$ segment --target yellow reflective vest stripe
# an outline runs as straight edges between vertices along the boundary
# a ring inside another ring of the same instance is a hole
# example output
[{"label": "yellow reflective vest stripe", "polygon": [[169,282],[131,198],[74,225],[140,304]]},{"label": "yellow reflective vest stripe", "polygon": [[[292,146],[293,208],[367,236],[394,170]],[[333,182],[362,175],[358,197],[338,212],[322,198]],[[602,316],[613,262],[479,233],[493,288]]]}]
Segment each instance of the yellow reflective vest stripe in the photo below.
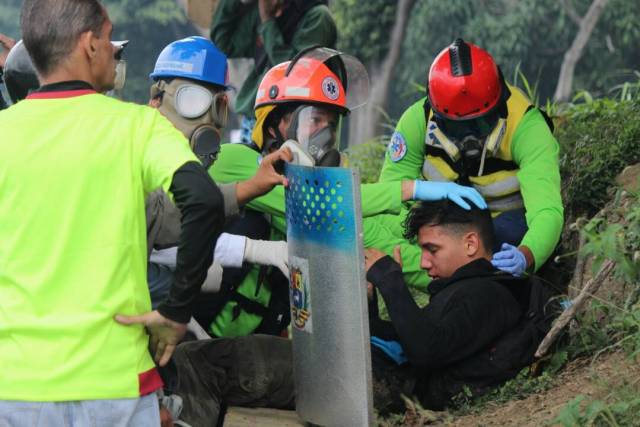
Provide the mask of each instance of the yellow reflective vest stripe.
[{"label": "yellow reflective vest stripe", "polygon": [[[469,181],[484,197],[490,209],[494,214],[523,207],[523,201],[520,195],[520,185],[517,177],[518,167],[514,163],[508,168],[489,172],[480,176],[469,176]],[[509,85],[511,95],[507,101],[508,114],[505,134],[497,152],[493,154],[487,153],[487,159],[496,159],[506,162],[513,162],[511,151],[512,140],[519,123],[526,112],[531,106],[531,102],[518,88]],[[432,154],[426,154],[422,170],[423,175],[426,179],[434,181],[456,181],[459,177],[458,173],[451,167],[445,158],[446,152],[442,149],[440,155],[433,155],[438,150],[430,150]],[[430,145],[431,141],[427,133],[424,144]],[[433,113],[430,112],[429,120]]]}]

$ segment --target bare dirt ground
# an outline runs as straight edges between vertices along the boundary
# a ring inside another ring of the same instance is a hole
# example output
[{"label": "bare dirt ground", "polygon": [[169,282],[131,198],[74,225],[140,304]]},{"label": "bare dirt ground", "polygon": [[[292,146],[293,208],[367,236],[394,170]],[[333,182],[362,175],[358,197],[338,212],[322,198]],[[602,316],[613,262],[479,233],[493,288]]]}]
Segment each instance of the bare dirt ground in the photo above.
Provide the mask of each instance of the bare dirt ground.
[{"label": "bare dirt ground", "polygon": [[625,355],[621,353],[613,353],[600,356],[596,361],[586,360],[573,361],[559,376],[554,387],[542,393],[532,395],[522,400],[512,401],[502,405],[493,407],[488,407],[478,414],[465,416],[447,420],[439,424],[445,426],[468,427],[475,426],[535,426],[554,425],[550,423],[566,404],[580,394],[584,395],[591,399],[607,400],[607,396],[613,388],[625,383],[638,384],[640,380],[640,360],[631,360]]}]

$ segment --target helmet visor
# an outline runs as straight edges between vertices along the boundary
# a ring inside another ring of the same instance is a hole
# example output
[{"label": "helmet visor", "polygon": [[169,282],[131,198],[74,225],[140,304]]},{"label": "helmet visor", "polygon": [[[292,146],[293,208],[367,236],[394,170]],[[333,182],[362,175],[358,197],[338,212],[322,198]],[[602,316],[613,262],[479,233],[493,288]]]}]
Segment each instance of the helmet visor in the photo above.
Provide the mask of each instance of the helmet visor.
[{"label": "helmet visor", "polygon": [[298,116],[292,120],[292,126],[296,126],[295,132],[296,140],[305,151],[318,162],[330,150],[338,147],[338,134],[337,130],[341,116],[335,109],[317,106],[305,106],[296,112]]},{"label": "helmet visor", "polygon": [[335,50],[323,47],[318,47],[305,52],[303,51],[298,58],[293,58],[290,68],[299,67],[304,67],[311,72],[315,62],[305,61],[304,58],[312,58],[325,65],[340,79],[346,93],[346,109],[353,110],[363,105],[367,102],[369,95],[369,77],[365,67],[358,59],[354,57]]}]

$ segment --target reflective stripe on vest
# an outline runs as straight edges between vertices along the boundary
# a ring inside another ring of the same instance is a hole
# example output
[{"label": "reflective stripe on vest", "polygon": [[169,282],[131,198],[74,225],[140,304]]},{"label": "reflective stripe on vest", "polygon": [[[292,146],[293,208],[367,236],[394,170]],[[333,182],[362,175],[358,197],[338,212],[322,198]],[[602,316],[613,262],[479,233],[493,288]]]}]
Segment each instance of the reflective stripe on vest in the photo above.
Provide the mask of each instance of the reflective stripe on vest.
[{"label": "reflective stripe on vest", "polygon": [[[471,177],[470,180],[473,186],[486,200],[490,210],[497,213],[524,207],[522,198],[520,194],[520,185],[516,175],[517,171],[500,171],[493,174],[480,177]],[[426,161],[423,165],[423,175],[430,181],[446,182],[455,181],[458,175],[454,173],[448,180],[433,163],[440,163],[447,164],[440,158],[429,156],[430,161]]]},{"label": "reflective stripe on vest", "polygon": [[[523,207],[523,202],[520,193],[520,186],[517,176],[518,169],[513,164],[514,170],[500,170],[481,176],[469,176],[469,180],[472,184],[485,199],[492,212],[502,212]],[[509,85],[511,95],[507,101],[508,114],[506,130],[503,141],[495,155],[491,156],[504,162],[508,165],[512,164],[511,147],[513,136],[521,119],[532,104],[521,90]],[[430,150],[430,151],[443,154],[435,155],[429,154],[425,156],[422,170],[424,178],[434,181],[455,181],[459,178],[459,174],[453,170],[449,163],[451,162],[444,150]],[[429,140],[427,131],[425,144],[438,148]]]},{"label": "reflective stripe on vest", "polygon": [[492,174],[480,177],[470,177],[470,180],[475,188],[487,199],[493,199],[503,197],[510,194],[519,193],[520,189],[519,181],[516,175],[518,171],[514,170],[509,171],[499,171]]},{"label": "reflective stripe on vest", "polygon": [[457,179],[459,175],[452,170],[442,158],[431,156],[426,156],[425,162],[423,164],[422,172],[424,177],[428,180],[433,181],[446,182],[458,180]]}]

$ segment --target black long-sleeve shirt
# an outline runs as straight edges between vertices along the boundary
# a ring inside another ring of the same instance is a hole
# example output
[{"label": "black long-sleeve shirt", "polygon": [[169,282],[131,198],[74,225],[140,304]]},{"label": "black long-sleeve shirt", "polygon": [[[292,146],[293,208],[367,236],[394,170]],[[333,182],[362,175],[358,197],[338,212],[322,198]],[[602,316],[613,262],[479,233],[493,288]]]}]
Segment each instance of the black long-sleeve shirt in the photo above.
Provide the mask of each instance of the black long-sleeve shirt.
[{"label": "black long-sleeve shirt", "polygon": [[181,213],[181,232],[174,275],[174,281],[167,299],[158,307],[158,311],[167,318],[184,323],[188,322],[191,315],[191,305],[198,293],[213,259],[213,252],[215,244],[224,224],[224,203],[222,194],[201,164],[197,162],[188,162],[179,168],[174,174],[169,191],[173,194],[176,205]]},{"label": "black long-sleeve shirt", "polygon": [[367,278],[381,294],[389,311],[390,323],[373,318],[371,324],[372,334],[385,339],[398,339],[410,363],[421,370],[431,370],[442,368],[468,358],[486,349],[500,337],[515,326],[521,318],[523,310],[511,291],[499,281],[502,275],[485,259],[476,260],[458,269],[451,278],[434,280],[428,287],[431,298],[429,304],[423,308],[418,307],[404,282],[400,266],[389,257],[384,257],[374,264],[367,274]]}]

